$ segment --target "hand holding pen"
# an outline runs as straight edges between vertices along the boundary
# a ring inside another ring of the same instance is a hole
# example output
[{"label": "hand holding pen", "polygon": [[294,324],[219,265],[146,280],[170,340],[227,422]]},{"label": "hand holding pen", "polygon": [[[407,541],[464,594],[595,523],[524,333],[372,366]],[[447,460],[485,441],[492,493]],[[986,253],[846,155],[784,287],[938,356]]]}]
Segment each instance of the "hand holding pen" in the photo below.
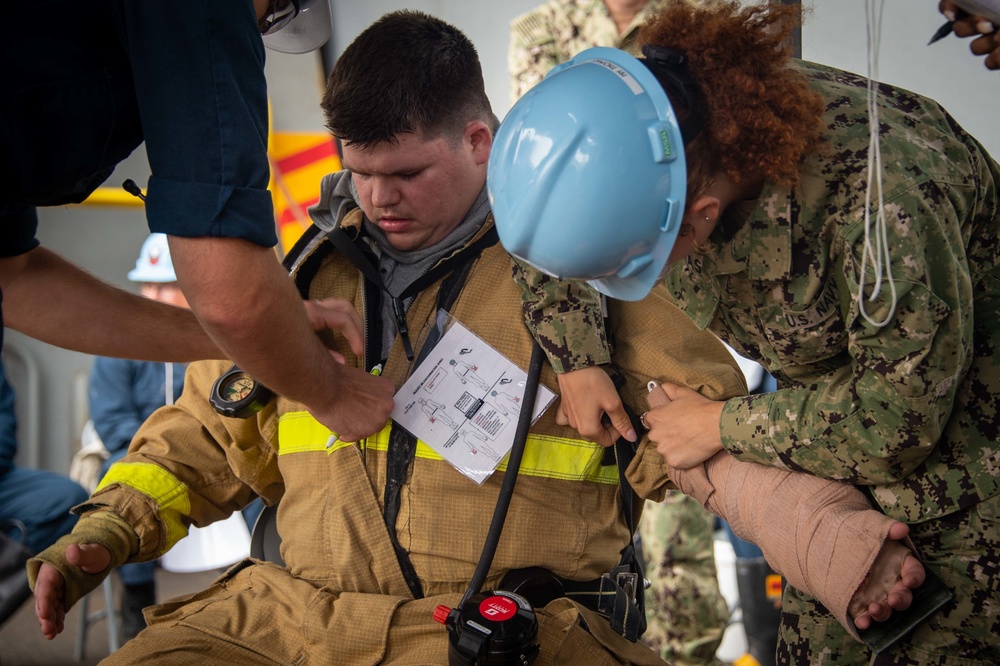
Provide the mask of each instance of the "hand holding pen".
[{"label": "hand holding pen", "polygon": [[935,34],[929,43],[933,43],[953,32],[958,37],[976,37],[969,45],[973,54],[986,56],[984,62],[986,68],[994,70],[1000,69],[1000,33],[997,29],[997,25],[1000,21],[1000,3],[996,0],[962,0],[958,2],[943,0],[939,3],[939,10],[949,20]]}]

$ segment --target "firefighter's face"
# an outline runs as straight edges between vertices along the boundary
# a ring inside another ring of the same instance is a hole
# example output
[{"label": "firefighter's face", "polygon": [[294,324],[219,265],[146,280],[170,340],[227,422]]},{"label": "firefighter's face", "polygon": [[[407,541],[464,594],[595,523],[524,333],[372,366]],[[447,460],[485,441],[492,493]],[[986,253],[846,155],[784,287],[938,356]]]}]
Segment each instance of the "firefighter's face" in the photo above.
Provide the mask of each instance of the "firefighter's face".
[{"label": "firefighter's face", "polygon": [[343,149],[343,166],[351,171],[359,203],[366,216],[384,232],[390,244],[397,250],[408,251],[428,248],[442,240],[462,222],[485,185],[487,160],[493,136],[485,123],[474,121],[467,125],[461,138],[429,137],[422,133],[402,133],[396,136],[397,142],[385,142],[363,149],[345,143]]}]

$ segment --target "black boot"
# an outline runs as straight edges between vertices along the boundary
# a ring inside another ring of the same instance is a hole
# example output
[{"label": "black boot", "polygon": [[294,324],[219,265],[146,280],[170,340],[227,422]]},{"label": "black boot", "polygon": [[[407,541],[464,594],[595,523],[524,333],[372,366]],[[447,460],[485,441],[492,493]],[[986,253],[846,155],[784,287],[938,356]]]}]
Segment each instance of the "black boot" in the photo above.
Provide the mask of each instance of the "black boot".
[{"label": "black boot", "polygon": [[155,605],[155,583],[151,582],[133,585],[123,585],[121,609],[122,623],[122,634],[125,641],[133,638],[147,626],[141,611],[148,606]]},{"label": "black boot", "polygon": [[[743,624],[748,644],[748,654],[762,666],[775,666],[775,658],[781,614],[780,608],[774,605],[780,598],[781,587],[780,578],[769,566],[763,558],[738,558],[736,562],[737,580]],[[778,576],[773,578],[769,582],[768,576]]]}]

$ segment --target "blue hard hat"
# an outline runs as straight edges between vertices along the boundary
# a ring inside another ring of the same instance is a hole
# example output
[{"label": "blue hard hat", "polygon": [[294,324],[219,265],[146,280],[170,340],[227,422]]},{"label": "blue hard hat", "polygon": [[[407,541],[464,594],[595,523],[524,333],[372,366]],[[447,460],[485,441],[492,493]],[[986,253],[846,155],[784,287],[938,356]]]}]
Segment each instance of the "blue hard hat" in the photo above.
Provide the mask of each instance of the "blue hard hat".
[{"label": "blue hard hat", "polygon": [[662,272],[675,241],[683,215],[686,187],[684,149],[678,122],[667,95],[653,74],[638,59],[618,49],[599,47],[586,50],[553,69],[512,107],[497,131],[489,160],[487,181],[490,200],[501,243],[514,256],[557,278],[585,280],[605,295],[624,300],[640,300],[649,293]]},{"label": "blue hard hat", "polygon": [[177,278],[172,263],[167,236],[161,233],[153,233],[144,241],[134,269],[130,271],[127,276],[130,281],[149,283],[163,283],[176,282]]}]

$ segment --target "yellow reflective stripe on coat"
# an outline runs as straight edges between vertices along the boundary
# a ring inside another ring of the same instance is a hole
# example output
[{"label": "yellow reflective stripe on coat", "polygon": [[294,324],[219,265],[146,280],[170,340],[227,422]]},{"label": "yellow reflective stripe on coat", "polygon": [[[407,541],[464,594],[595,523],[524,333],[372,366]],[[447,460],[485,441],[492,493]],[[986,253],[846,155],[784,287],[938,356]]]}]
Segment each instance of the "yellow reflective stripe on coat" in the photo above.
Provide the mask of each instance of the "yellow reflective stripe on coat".
[{"label": "yellow reflective stripe on coat", "polygon": [[[563,438],[550,435],[529,434],[519,473],[526,475],[575,481],[586,481],[615,485],[619,483],[617,465],[601,466],[604,449],[595,443],[580,439]],[[354,444],[338,440],[327,449],[327,443],[332,432],[317,421],[307,412],[290,412],[280,416],[278,428],[279,456],[297,453],[323,451],[329,453]],[[389,435],[391,431],[391,422],[380,432],[361,443],[362,449],[388,451]],[[432,460],[444,459],[422,440],[418,440],[415,457]],[[506,463],[501,463],[496,469],[502,471],[506,469]]]},{"label": "yellow reflective stripe on coat", "polygon": [[187,535],[188,530],[180,517],[189,515],[191,506],[187,487],[169,471],[157,465],[149,463],[120,463],[113,464],[97,486],[95,493],[110,485],[115,483],[130,487],[153,499],[167,528],[166,549],[170,548],[178,541]]}]

